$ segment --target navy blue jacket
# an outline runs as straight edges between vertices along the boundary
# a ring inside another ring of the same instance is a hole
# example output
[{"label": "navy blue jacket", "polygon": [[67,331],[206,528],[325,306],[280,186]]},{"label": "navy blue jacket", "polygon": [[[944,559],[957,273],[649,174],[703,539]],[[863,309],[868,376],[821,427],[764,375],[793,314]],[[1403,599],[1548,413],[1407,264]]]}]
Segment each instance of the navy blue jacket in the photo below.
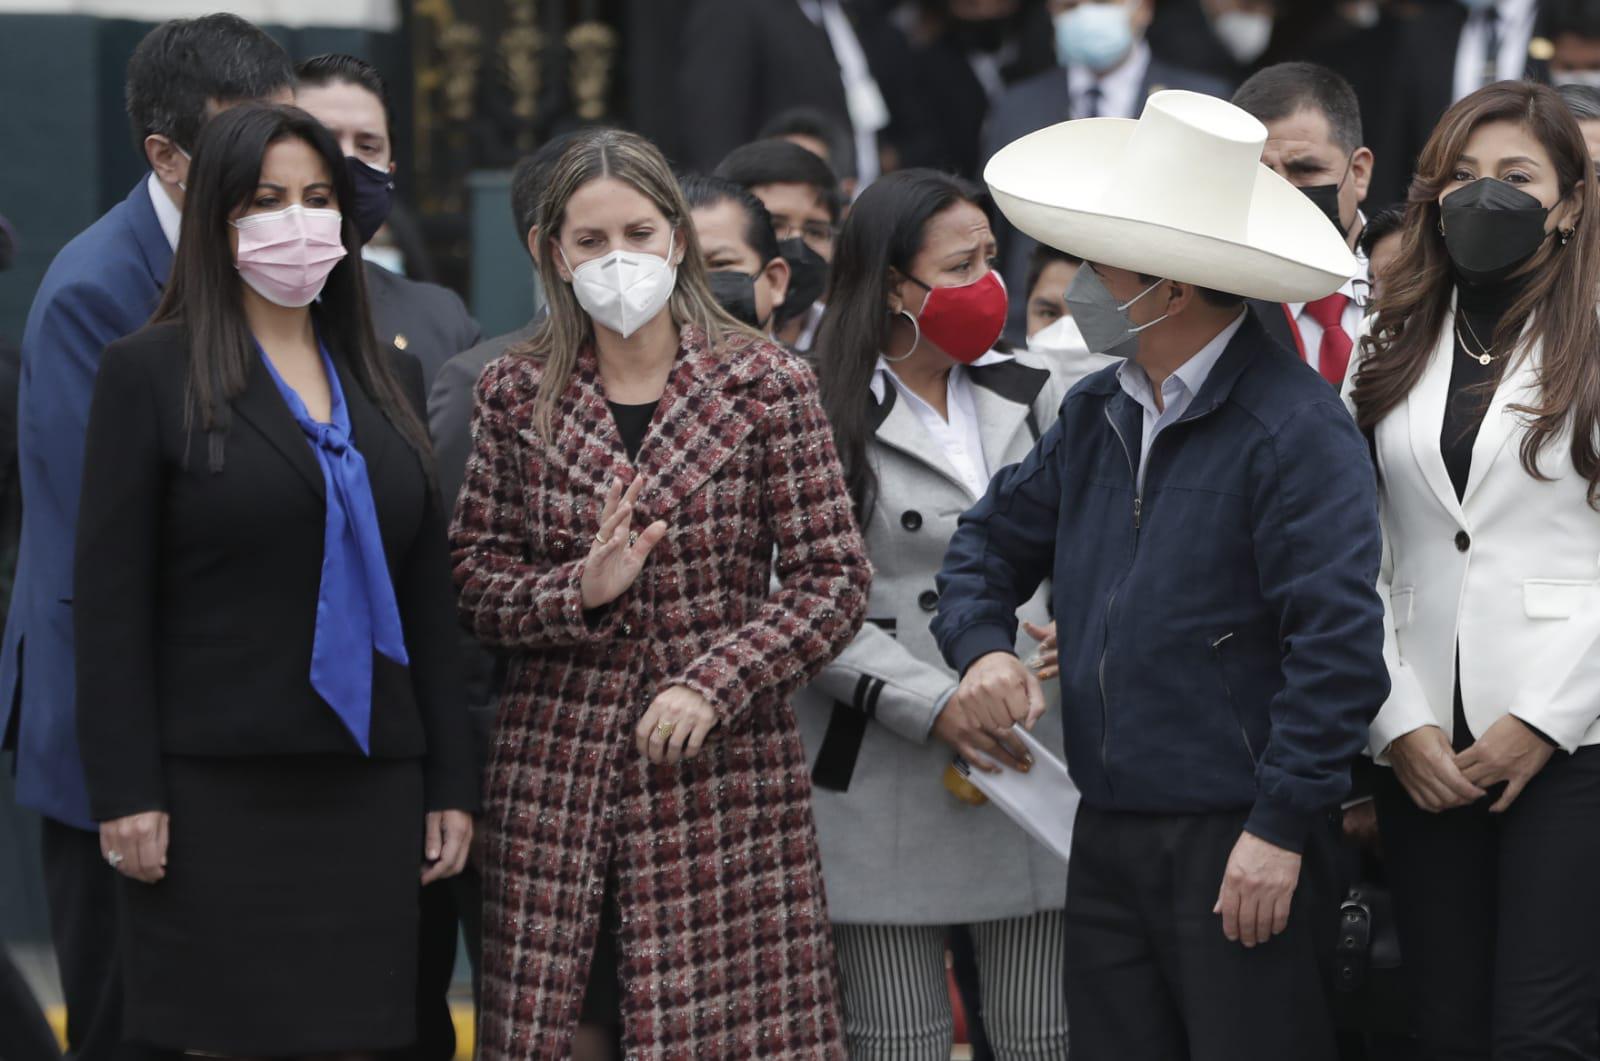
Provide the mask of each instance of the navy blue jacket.
[{"label": "navy blue jacket", "polygon": [[93,828],[75,725],[74,637],[72,616],[74,543],[88,414],[100,358],[106,345],[141,328],[155,310],[172,264],[173,256],[142,178],[126,198],[65,246],[49,267],[29,311],[21,346],[18,461],[24,503],[17,571],[0,654],[0,736],[15,729],[17,802],[57,821],[87,829]]},{"label": "navy blue jacket", "polygon": [[1153,442],[1142,498],[1135,489],[1144,411],[1120,387],[1114,366],[1087,378],[1065,397],[1059,420],[1024,461],[997,474],[984,499],[962,518],[939,577],[940,605],[934,628],[945,658],[961,672],[987,652],[1013,651],[1017,606],[1052,576],[1060,647],[1065,746],[1070,769],[1086,803],[1101,809],[1172,814],[1248,810],[1247,830],[1277,846],[1300,851],[1312,823],[1347,794],[1350,768],[1389,689],[1382,651],[1382,605],[1374,587],[1382,554],[1375,481],[1366,443],[1332,388],[1247,317],[1184,415]]}]

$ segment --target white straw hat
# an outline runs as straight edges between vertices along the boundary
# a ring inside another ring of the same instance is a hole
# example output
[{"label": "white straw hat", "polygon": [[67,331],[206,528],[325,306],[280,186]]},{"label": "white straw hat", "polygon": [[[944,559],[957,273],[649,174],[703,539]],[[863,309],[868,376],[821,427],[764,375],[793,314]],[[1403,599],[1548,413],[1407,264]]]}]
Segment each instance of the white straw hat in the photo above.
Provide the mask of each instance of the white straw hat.
[{"label": "white straw hat", "polygon": [[1151,94],[1140,119],[1092,118],[1061,123],[1025,136],[1002,149],[990,160],[983,175],[1003,213],[1020,231],[1048,245],[1090,261],[1239,295],[1281,302],[1307,301],[1333,293],[1357,272],[1356,261],[1335,227],[1309,198],[1260,162],[1268,131],[1261,122],[1227,101],[1189,91],[1169,90]]}]

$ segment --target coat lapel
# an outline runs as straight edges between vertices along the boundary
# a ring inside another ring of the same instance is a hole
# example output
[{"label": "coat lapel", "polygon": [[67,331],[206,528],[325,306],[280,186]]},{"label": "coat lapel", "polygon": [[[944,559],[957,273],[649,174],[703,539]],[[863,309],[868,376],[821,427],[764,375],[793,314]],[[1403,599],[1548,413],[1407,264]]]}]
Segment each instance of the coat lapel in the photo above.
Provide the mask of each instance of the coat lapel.
[{"label": "coat lapel", "polygon": [[296,470],[321,501],[325,501],[325,484],[321,467],[312,451],[311,447],[261,360],[262,355],[257,353],[248,373],[245,390],[234,403],[234,411],[269,442]]},{"label": "coat lapel", "polygon": [[380,463],[394,430],[378,406],[368,395],[345,360],[339,353],[330,351],[345,399],[351,422],[352,441],[367,465],[370,479],[372,470]]},{"label": "coat lapel", "polygon": [[1009,457],[1013,443],[1019,432],[1029,433],[1022,450],[1030,450],[1035,439],[1027,426],[1032,407],[1050,376],[1048,371],[1010,360],[968,369],[986,467],[992,473],[1013,462]]},{"label": "coat lapel", "polygon": [[[602,500],[613,483],[631,471],[599,378],[598,365],[592,345],[586,343],[579,352],[572,380],[557,403],[554,415],[557,427],[553,444],[555,462],[565,470],[576,495],[584,491]],[[531,423],[525,430],[526,436],[536,444],[538,437]]]},{"label": "coat lapel", "polygon": [[1467,505],[1502,452],[1511,435],[1526,422],[1511,406],[1535,401],[1538,397],[1540,352],[1519,343],[1520,354],[1496,390],[1474,444],[1468,479],[1462,498],[1462,506]]},{"label": "coat lapel", "polygon": [[[646,478],[640,501],[651,519],[663,519],[694,494],[731,456],[766,414],[766,404],[735,392],[744,384],[754,381],[744,374],[748,367],[741,347],[713,351],[697,328],[683,327],[680,353],[638,456],[638,469]],[[604,412],[614,438],[616,433],[608,409]]]},{"label": "coat lapel", "polygon": [[[941,448],[928,432],[910,403],[901,396],[892,381],[884,380],[884,403],[879,403],[877,417],[881,417],[874,435],[880,443],[903,454],[953,483],[965,494],[971,494],[967,484],[943,453]],[[870,393],[865,398],[872,400]]]},{"label": "coat lapel", "polygon": [[1412,453],[1424,479],[1442,506],[1464,526],[1466,521],[1443,458],[1440,438],[1449,392],[1454,345],[1454,305],[1444,317],[1435,348],[1421,378],[1406,398],[1407,416]]}]

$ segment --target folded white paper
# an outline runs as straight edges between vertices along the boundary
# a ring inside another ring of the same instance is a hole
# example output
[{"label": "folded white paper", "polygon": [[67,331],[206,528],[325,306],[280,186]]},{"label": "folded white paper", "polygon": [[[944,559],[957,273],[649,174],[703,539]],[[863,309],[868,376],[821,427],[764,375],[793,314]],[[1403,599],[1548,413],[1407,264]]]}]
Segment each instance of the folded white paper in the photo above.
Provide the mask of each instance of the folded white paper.
[{"label": "folded white paper", "polygon": [[1065,862],[1069,858],[1073,825],[1080,796],[1072,782],[1065,764],[1019,725],[1013,727],[1013,733],[1025,746],[1033,759],[1033,767],[1026,773],[1003,767],[1000,773],[996,774],[976,769],[958,755],[955,760],[956,769],[995,805],[1030,835]]}]

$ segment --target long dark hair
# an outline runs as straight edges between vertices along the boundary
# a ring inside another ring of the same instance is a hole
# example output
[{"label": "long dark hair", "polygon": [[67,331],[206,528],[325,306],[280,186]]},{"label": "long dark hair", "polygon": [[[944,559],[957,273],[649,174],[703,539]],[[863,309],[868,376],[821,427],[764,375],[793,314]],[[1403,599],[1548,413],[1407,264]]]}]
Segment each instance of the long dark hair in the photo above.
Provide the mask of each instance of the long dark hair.
[{"label": "long dark hair", "polygon": [[1501,82],[1473,92],[1447,111],[1423,151],[1408,196],[1399,255],[1385,280],[1375,322],[1362,342],[1363,360],[1352,391],[1359,425],[1368,432],[1403,401],[1420,380],[1434,352],[1455,283],[1440,227],[1439,193],[1450,181],[1471,134],[1483,124],[1505,120],[1523,126],[1542,143],[1555,165],[1561,197],[1576,202],[1572,237],[1566,245],[1548,238],[1523,273],[1524,290],[1499,325],[1491,345],[1509,350],[1528,326],[1528,342],[1541,348],[1540,394],[1536,403],[1512,407],[1528,421],[1521,445],[1521,465],[1534,479],[1548,479],[1538,468],[1539,453],[1565,428],[1571,427],[1570,455],[1575,470],[1589,482],[1589,504],[1600,507],[1600,321],[1596,315],[1600,290],[1600,228],[1593,168],[1580,128],[1560,96],[1548,87],[1526,82]]},{"label": "long dark hair", "polygon": [[[186,428],[198,425],[208,436],[209,467],[214,472],[223,468],[225,439],[233,422],[229,403],[243,393],[258,358],[242,305],[242,283],[236,270],[229,235],[230,218],[255,196],[267,147],[290,137],[302,140],[318,154],[331,177],[339,205],[355,201],[343,156],[331,134],[311,116],[294,107],[247,104],[223,112],[204,126],[189,171],[180,240],[169,281],[153,320],[181,322],[188,331],[190,346]],[[318,331],[333,354],[347,364],[360,385],[416,452],[431,476],[433,463],[426,429],[403,393],[386,359],[380,356],[372,328],[362,268],[361,241],[347,212],[341,229],[346,255],[333,269],[313,310]]]},{"label": "long dark hair", "polygon": [[877,481],[868,461],[870,384],[879,355],[886,350],[894,315],[888,310],[893,271],[909,277],[912,262],[924,245],[929,221],[962,202],[985,206],[982,190],[961,178],[927,169],[906,169],[881,178],[869,186],[856,201],[837,238],[825,303],[827,308],[814,343],[822,404],[829,418],[858,520],[866,525],[874,499]]}]

